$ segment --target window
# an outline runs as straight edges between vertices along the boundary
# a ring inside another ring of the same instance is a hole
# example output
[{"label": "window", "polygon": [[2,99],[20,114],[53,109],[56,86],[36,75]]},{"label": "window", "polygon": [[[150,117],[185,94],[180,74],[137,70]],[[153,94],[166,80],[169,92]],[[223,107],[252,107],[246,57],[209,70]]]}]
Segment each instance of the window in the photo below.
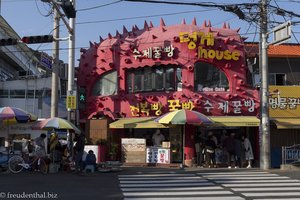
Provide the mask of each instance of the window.
[{"label": "window", "polygon": [[195,87],[195,91],[228,91],[229,89],[229,85],[228,80],[224,72],[219,69],[216,67],[210,64],[201,62],[199,62],[195,64],[194,75]]},{"label": "window", "polygon": [[162,65],[164,66],[152,67],[146,67],[132,70],[128,70],[126,76],[127,92],[130,93],[142,92],[161,91],[171,91],[175,90],[175,86],[178,81],[175,72],[177,72],[177,70],[176,66],[172,65]]},{"label": "window", "polygon": [[9,96],[9,90],[0,90],[0,98],[8,98]]},{"label": "window", "polygon": [[10,90],[10,98],[25,98],[25,90]]},{"label": "window", "polygon": [[285,74],[270,73],[269,76],[269,84],[272,85],[286,85],[286,74]]},{"label": "window", "polygon": [[94,84],[92,92],[93,97],[94,96],[104,96],[113,95],[117,94],[117,72],[115,71],[111,72],[110,72],[100,77],[98,81]]}]

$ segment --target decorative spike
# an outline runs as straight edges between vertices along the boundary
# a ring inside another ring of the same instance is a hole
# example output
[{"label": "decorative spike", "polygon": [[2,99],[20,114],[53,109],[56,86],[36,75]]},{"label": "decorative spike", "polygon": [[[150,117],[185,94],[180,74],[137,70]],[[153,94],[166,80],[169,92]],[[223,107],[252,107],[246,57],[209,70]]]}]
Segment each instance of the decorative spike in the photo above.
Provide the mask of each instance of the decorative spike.
[{"label": "decorative spike", "polygon": [[226,23],[224,21],[223,26],[222,28],[224,29],[227,29]]},{"label": "decorative spike", "polygon": [[117,29],[116,33],[116,37],[120,37],[121,35],[118,31]]},{"label": "decorative spike", "polygon": [[158,37],[154,35],[153,36],[152,34],[152,38],[155,39]]},{"label": "decorative spike", "polygon": [[241,28],[239,28],[236,30],[236,31],[238,34]]},{"label": "decorative spike", "polygon": [[111,39],[113,38],[111,34],[109,32],[108,34],[108,38]]},{"label": "decorative spike", "polygon": [[192,25],[195,25],[196,27],[197,24],[195,16],[192,21]]},{"label": "decorative spike", "polygon": [[212,32],[212,30],[210,26],[208,29],[208,32]]},{"label": "decorative spike", "polygon": [[132,33],[136,31],[135,26],[132,26]]},{"label": "decorative spike", "polygon": [[241,37],[242,40],[245,41],[249,38],[247,37]]},{"label": "decorative spike", "polygon": [[160,20],[160,26],[166,26],[162,17]]},{"label": "decorative spike", "polygon": [[205,19],[202,26],[202,28],[208,27],[207,26],[207,24]]},{"label": "decorative spike", "polygon": [[161,27],[162,32],[165,32],[167,30],[163,27]]},{"label": "decorative spike", "polygon": [[123,26],[123,34],[128,34],[128,31],[124,25]]},{"label": "decorative spike", "polygon": [[139,29],[137,25],[134,25],[136,31],[140,30]]},{"label": "decorative spike", "polygon": [[218,30],[216,33],[216,36],[220,36],[220,32]]},{"label": "decorative spike", "polygon": [[182,24],[186,24],[186,22],[185,17],[182,21]]},{"label": "decorative spike", "polygon": [[227,28],[230,29],[230,24],[228,22]]},{"label": "decorative spike", "polygon": [[152,28],[154,27],[152,21],[150,21],[149,27]]},{"label": "decorative spike", "polygon": [[144,29],[148,31],[149,31],[149,27],[147,21],[145,19],[144,24]]},{"label": "decorative spike", "polygon": [[101,43],[105,40],[100,36],[99,35],[100,43]]},{"label": "decorative spike", "polygon": [[90,47],[93,47],[93,43],[90,41],[89,40]]},{"label": "decorative spike", "polygon": [[208,27],[212,27],[211,22],[209,19],[208,23]]}]

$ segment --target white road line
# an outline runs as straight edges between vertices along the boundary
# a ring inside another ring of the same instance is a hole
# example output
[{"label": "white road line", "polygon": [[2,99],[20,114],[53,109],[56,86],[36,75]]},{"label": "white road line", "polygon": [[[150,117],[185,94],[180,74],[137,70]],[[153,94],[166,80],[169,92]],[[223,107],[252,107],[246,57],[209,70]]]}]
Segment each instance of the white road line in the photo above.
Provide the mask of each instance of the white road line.
[{"label": "white road line", "polygon": [[253,186],[260,187],[275,186],[300,186],[300,183],[287,183],[289,184],[285,183],[259,183],[257,184],[222,184],[223,186],[228,187],[255,187]]},{"label": "white road line", "polygon": [[277,198],[268,198],[270,199],[262,198],[264,199],[255,198],[255,200],[299,200],[299,198],[289,198],[285,197],[284,199],[280,198],[276,199]]},{"label": "white road line", "polygon": [[201,173],[203,172],[199,173],[195,173],[198,175],[214,175],[227,174],[234,175],[234,174],[238,175],[247,174],[270,174],[269,172],[253,171],[236,171],[234,172],[228,171],[224,172],[212,172],[204,173],[206,172]]},{"label": "white road line", "polygon": [[300,182],[300,180],[290,179],[286,179],[282,180],[225,180],[218,181],[220,180],[215,180],[213,181],[219,184],[223,184],[236,183],[278,183],[280,181],[280,183],[287,183],[285,182],[291,183],[295,183]]},{"label": "white road line", "polygon": [[178,180],[187,179],[201,179],[201,177],[196,176],[192,177],[188,176],[189,177],[163,177],[157,176],[159,177],[120,177],[119,180],[146,180],[144,179],[151,180],[168,180],[173,179],[171,180],[180,179]]},{"label": "white road line", "polygon": [[[182,197],[174,198],[176,197],[167,197],[151,198],[147,197],[143,198],[124,198],[124,200],[159,200],[157,199],[162,200],[194,200],[244,200],[244,198],[237,196],[226,196],[218,197],[214,196],[214,197]],[[298,198],[297,200],[299,200]]]},{"label": "white road line", "polygon": [[119,175],[119,177],[178,177],[182,176],[186,177],[191,176],[195,176],[195,174],[136,174],[134,175]]},{"label": "white road line", "polygon": [[190,180],[141,180],[133,181],[135,180],[124,181],[120,181],[121,184],[130,183],[159,183],[157,182],[162,183],[178,183],[178,182],[182,183],[186,183],[201,182],[208,182],[207,180],[203,179],[192,179]]},{"label": "white road line", "polygon": [[246,187],[248,188],[230,188],[234,191],[247,191],[245,192],[250,191],[300,191],[300,188],[298,187],[268,187],[254,188],[250,188]]},{"label": "white road line", "polygon": [[217,190],[224,189],[220,186],[211,186],[209,187],[171,187],[158,187],[140,188],[121,188],[121,191],[127,192],[132,191],[177,191],[182,190],[186,191],[197,190]]},{"label": "white road line", "polygon": [[127,197],[128,196],[132,197],[141,196],[177,196],[181,195],[185,196],[200,195],[224,195],[233,194],[232,192],[223,190],[221,191],[189,191],[183,192],[179,191],[167,192],[164,191],[160,192],[155,191],[151,192],[144,192],[140,193],[136,192],[125,192],[124,191],[123,196]]},{"label": "white road line", "polygon": [[218,177],[220,176],[225,177],[258,177],[256,176],[262,177],[260,176],[267,177],[277,177],[280,175],[276,174],[229,174],[225,173],[227,174],[220,174],[216,175],[218,174],[210,175],[201,175],[204,177]]},{"label": "white road line", "polygon": [[254,192],[256,193],[242,193],[244,196],[249,197],[270,197],[270,196],[274,197],[285,196],[283,197],[290,196],[299,196],[300,194],[300,192],[280,192],[276,193],[278,192],[274,193],[276,192],[268,193],[258,193]]},{"label": "white road line", "polygon": [[263,176],[257,177],[227,177],[223,176],[211,177],[205,177],[207,176],[203,177],[211,180],[221,180],[219,179],[223,180],[227,180],[225,179],[232,180],[240,180],[238,179],[246,180],[244,179],[251,180],[264,180],[269,179],[267,180],[274,179],[290,179],[290,177],[281,176],[275,177],[267,177]]},{"label": "white road line", "polygon": [[171,183],[161,184],[160,183],[154,184],[120,184],[120,187],[132,187],[130,188],[135,187],[157,187],[155,186],[164,187],[168,187],[183,186],[181,187],[188,186],[211,186],[216,184],[209,182],[205,182],[203,183],[173,183],[169,184]]}]

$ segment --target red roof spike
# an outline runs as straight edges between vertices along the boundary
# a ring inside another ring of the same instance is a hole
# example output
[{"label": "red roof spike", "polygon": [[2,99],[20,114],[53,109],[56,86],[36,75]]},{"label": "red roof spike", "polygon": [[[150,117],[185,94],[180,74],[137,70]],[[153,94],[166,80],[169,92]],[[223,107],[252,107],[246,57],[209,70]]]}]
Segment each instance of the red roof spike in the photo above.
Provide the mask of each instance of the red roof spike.
[{"label": "red roof spike", "polygon": [[144,30],[145,28],[148,32],[149,31],[149,27],[147,21],[145,19],[144,24]]},{"label": "red roof spike", "polygon": [[165,32],[167,30],[163,27],[161,27],[162,32]]},{"label": "red roof spike", "polygon": [[158,37],[154,35],[153,36],[152,34],[152,38],[155,39]]},{"label": "red roof spike", "polygon": [[99,35],[100,43],[101,43],[105,40],[100,36]]},{"label": "red roof spike", "polygon": [[205,19],[202,26],[203,28],[208,26],[207,25],[207,24]]},{"label": "red roof spike", "polygon": [[228,22],[227,28],[230,29],[230,24]]},{"label": "red roof spike", "polygon": [[227,29],[226,23],[223,24],[223,29]]},{"label": "red roof spike", "polygon": [[192,21],[192,25],[195,25],[196,27],[197,24],[195,16]]},{"label": "red roof spike", "polygon": [[124,25],[123,27],[123,34],[127,34],[128,32],[128,31]]},{"label": "red roof spike", "polygon": [[208,27],[212,27],[211,22],[209,19],[208,23]]},{"label": "red roof spike", "polygon": [[166,26],[162,17],[160,20],[160,26]]},{"label": "red roof spike", "polygon": [[242,40],[245,41],[249,38],[247,37],[242,37]]},{"label": "red roof spike", "polygon": [[239,28],[236,30],[236,31],[238,34],[241,28]]},{"label": "red roof spike", "polygon": [[182,24],[186,24],[186,20],[184,18],[182,21]]},{"label": "red roof spike", "polygon": [[136,25],[134,25],[135,29],[138,30],[139,30],[138,26]]},{"label": "red roof spike", "polygon": [[112,39],[112,36],[109,32],[108,34],[108,38],[111,39]]},{"label": "red roof spike", "polygon": [[93,43],[90,41],[89,40],[90,47],[93,47]]},{"label": "red roof spike", "polygon": [[152,28],[154,27],[152,21],[150,21],[149,27]]},{"label": "red roof spike", "polygon": [[118,31],[117,29],[116,34],[116,36],[118,37],[122,36],[121,35]]}]

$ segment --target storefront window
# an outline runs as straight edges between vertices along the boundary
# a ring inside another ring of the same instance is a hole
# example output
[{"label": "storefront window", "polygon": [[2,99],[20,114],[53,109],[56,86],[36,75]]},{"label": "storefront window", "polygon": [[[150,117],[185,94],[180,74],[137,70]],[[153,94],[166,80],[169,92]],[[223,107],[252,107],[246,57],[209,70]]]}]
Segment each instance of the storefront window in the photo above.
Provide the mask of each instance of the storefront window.
[{"label": "storefront window", "polygon": [[207,63],[199,62],[200,63],[196,63],[194,73],[195,87],[195,91],[228,91],[229,89],[229,85],[228,80],[224,72],[212,65]]},{"label": "storefront window", "polygon": [[154,67],[146,67],[127,71],[126,77],[127,91],[129,93],[143,92],[158,91],[171,91],[176,89],[176,85],[178,81],[182,81],[176,78],[177,76],[177,68],[173,65],[162,65],[164,66]]},{"label": "storefront window", "polygon": [[102,96],[115,95],[117,92],[117,72],[115,71],[108,73],[100,77],[100,78],[94,85],[92,92],[93,96]]}]

